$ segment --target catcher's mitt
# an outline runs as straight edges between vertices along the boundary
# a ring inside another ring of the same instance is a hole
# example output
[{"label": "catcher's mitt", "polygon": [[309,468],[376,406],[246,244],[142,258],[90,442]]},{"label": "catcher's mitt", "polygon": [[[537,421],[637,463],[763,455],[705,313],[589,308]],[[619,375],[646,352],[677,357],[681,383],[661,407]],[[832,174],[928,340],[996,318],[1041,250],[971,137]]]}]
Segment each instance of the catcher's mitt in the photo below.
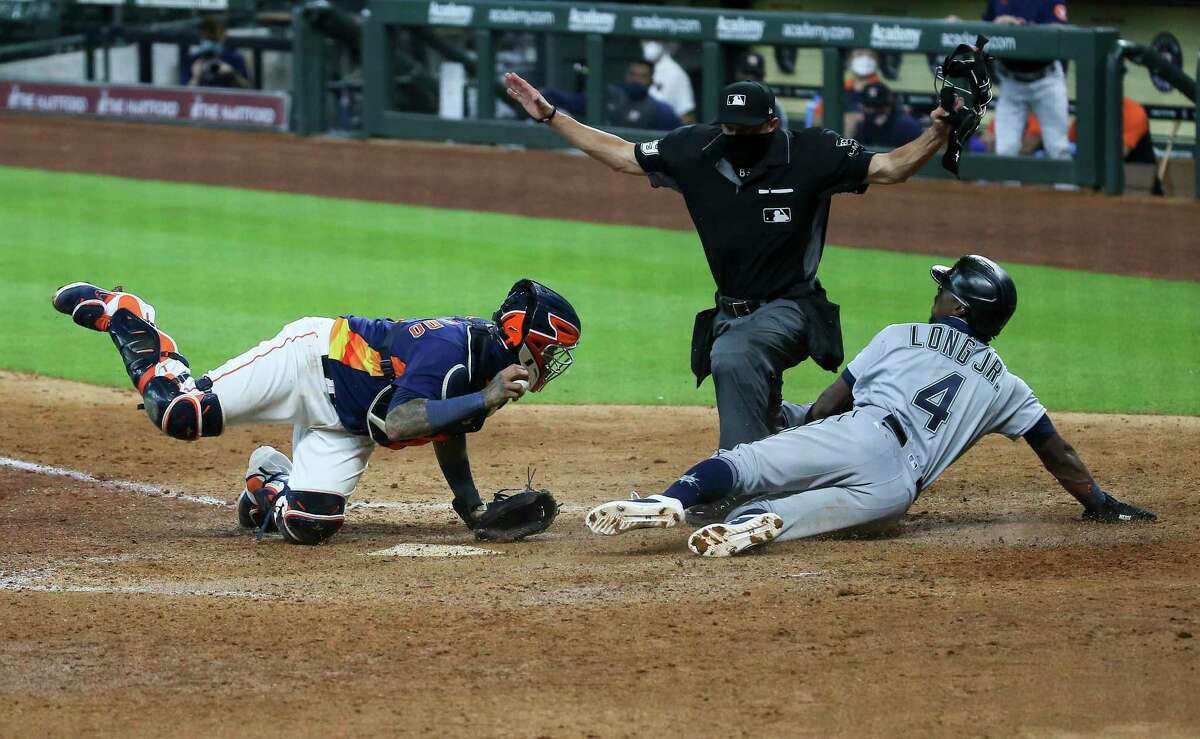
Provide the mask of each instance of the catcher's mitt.
[{"label": "catcher's mitt", "polygon": [[536,490],[532,488],[532,471],[524,490],[508,489],[498,491],[483,513],[470,524],[478,540],[495,541],[515,541],[544,531],[550,527],[558,513],[559,505],[551,493],[544,489]]}]

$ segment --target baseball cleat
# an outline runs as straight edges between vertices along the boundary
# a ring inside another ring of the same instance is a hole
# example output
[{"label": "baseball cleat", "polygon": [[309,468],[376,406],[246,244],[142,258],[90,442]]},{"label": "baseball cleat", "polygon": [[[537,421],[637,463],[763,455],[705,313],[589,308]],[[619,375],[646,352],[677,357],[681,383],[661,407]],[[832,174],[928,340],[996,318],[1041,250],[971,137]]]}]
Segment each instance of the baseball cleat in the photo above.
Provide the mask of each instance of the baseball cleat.
[{"label": "baseball cleat", "polygon": [[682,504],[676,499],[657,496],[642,499],[635,491],[629,500],[618,500],[602,504],[594,508],[586,515],[586,525],[594,533],[608,536],[620,534],[633,529],[648,528],[668,528],[679,524],[683,517]]},{"label": "baseball cleat", "polygon": [[772,513],[742,515],[730,522],[709,525],[694,532],[689,538],[688,545],[691,551],[699,555],[709,557],[729,557],[773,541],[783,530],[783,520],[779,515]]},{"label": "baseball cleat", "polygon": [[724,522],[730,512],[747,501],[750,497],[736,494],[730,494],[713,502],[698,504],[687,508],[685,512],[685,521],[689,526],[700,527],[711,524]]},{"label": "baseball cleat", "polygon": [[104,290],[93,284],[84,282],[74,282],[60,287],[52,298],[53,307],[60,312],[71,316],[74,322],[83,327],[102,332],[107,330],[112,317],[119,308],[125,308],[135,315],[154,325],[155,311],[153,307],[136,296],[122,291],[119,287],[110,290]]},{"label": "baseball cleat", "polygon": [[[251,453],[245,477],[245,486],[238,499],[238,522],[241,527],[252,529],[262,528],[264,523],[264,512],[272,505],[286,484],[292,469],[291,459],[271,446],[260,446]],[[267,522],[266,529],[274,530],[271,522]]]}]

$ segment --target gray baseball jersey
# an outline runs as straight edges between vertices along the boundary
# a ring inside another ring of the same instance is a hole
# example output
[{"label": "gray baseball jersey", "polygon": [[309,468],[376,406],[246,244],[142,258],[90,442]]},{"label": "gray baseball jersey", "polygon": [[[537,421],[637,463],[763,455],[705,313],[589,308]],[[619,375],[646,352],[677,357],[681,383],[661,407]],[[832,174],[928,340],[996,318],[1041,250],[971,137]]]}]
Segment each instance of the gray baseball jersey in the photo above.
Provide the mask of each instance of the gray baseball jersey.
[{"label": "gray baseball jersey", "polygon": [[896,324],[884,328],[847,366],[842,375],[852,386],[855,407],[872,406],[887,410],[900,419],[909,437],[908,452],[919,469],[922,488],[927,487],[984,434],[999,432],[1014,440],[1032,430],[1047,412],[1025,381],[1008,371],[996,350],[964,333],[965,324],[953,318],[931,323]]}]

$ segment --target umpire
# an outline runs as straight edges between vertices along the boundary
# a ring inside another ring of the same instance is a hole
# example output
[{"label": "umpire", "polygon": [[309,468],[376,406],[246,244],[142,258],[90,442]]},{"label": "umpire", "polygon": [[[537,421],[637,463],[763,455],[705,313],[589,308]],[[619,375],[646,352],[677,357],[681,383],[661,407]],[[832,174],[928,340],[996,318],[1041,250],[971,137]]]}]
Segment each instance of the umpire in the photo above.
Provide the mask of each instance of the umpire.
[{"label": "umpire", "polygon": [[[538,90],[513,72],[505,75],[507,92],[532,118],[548,126],[574,146],[618,172],[648,176],[653,187],[668,186],[682,193],[700,239],[717,288],[715,306],[697,315],[692,344],[692,368],[699,384],[710,372],[714,380],[720,424],[720,448],[727,449],[764,438],[783,427],[802,423],[803,408],[782,402],[782,373],[810,356],[822,368],[835,372],[844,359],[838,306],[828,301],[817,277],[832,195],[843,192],[864,193],[869,184],[901,183],[922,167],[944,144],[949,130],[941,107],[931,114],[931,125],[918,139],[889,153],[871,154],[856,141],[818,127],[795,131],[780,129],[775,97],[764,83],[753,81],[736,82],[723,89],[717,122],[680,127],[658,140],[636,145],[619,137],[580,123],[548,103]],[[689,522],[721,519],[731,500],[702,511],[690,511]]]}]

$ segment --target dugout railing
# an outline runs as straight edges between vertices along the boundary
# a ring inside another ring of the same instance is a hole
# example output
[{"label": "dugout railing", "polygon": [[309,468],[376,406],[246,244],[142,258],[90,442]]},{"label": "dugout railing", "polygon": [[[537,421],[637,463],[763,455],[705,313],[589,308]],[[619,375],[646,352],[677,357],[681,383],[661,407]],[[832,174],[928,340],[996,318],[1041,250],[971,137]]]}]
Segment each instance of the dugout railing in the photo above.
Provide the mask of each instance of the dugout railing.
[{"label": "dugout railing", "polygon": [[[550,35],[552,39],[582,40],[586,58],[587,122],[601,124],[604,112],[606,45],[641,39],[663,39],[700,43],[702,85],[697,95],[699,120],[711,120],[724,79],[723,45],[820,48],[825,121],[841,121],[845,58],[850,49],[864,47],[890,52],[944,55],[960,43],[971,43],[980,32],[992,39],[987,50],[997,57],[1019,59],[1064,59],[1074,66],[1078,150],[1071,160],[1048,160],[975,153],[964,156],[961,168],[963,178],[1070,184],[1113,192],[1120,184],[1110,182],[1112,149],[1104,144],[1121,136],[1104,112],[1113,87],[1106,82],[1106,65],[1119,40],[1116,29],[1067,26],[1014,27],[975,22],[953,22],[892,17],[780,12],[748,12],[670,7],[471,0],[370,0],[363,31],[364,121],[367,135],[554,148],[564,145],[553,133],[522,120],[498,120],[496,114],[499,74],[495,59],[496,35],[517,30]],[[478,83],[473,118],[458,120],[397,109],[394,98],[397,69],[393,43],[396,33],[450,27],[473,36],[473,77]],[[654,131],[605,127],[636,142],[656,137]],[[935,162],[926,171],[940,174]],[[548,43],[548,53],[553,55],[555,43]]]}]

